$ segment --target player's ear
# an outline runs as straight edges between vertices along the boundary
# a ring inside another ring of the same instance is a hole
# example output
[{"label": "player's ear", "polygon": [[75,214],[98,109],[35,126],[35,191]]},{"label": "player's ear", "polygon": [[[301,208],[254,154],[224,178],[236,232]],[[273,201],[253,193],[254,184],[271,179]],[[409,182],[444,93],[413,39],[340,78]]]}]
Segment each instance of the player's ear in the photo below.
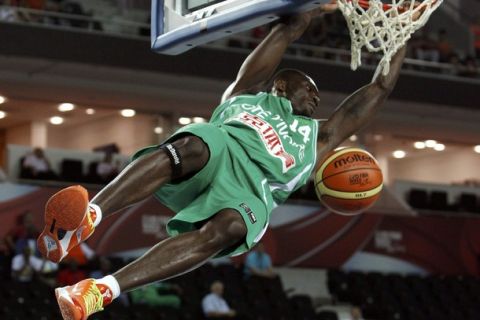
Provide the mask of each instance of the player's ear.
[{"label": "player's ear", "polygon": [[286,95],[287,84],[285,80],[281,79],[276,79],[274,82],[272,90],[272,93],[277,96],[285,97]]}]

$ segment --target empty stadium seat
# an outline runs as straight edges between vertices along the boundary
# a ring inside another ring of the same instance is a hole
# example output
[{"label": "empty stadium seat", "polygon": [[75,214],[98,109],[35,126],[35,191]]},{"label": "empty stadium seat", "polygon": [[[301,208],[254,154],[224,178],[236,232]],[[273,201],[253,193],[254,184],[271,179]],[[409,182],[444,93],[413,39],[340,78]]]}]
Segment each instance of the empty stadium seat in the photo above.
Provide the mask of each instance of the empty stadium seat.
[{"label": "empty stadium seat", "polygon": [[338,316],[336,312],[327,310],[322,310],[324,311],[320,311],[317,315],[317,319],[320,320],[337,320],[339,319]]},{"label": "empty stadium seat", "polygon": [[[361,306],[364,318],[375,320],[441,320],[480,319],[480,279],[470,276],[433,276],[424,277],[416,275],[403,276],[399,274],[393,274],[383,275],[376,272],[365,274],[355,272],[351,274],[346,274],[341,271],[329,270],[328,274],[329,290],[342,293],[342,284],[349,278],[349,283],[345,287],[351,294],[343,296],[351,299],[343,302]],[[365,280],[358,279],[363,276]]]},{"label": "empty stadium seat", "polygon": [[98,162],[96,161],[89,163],[88,167],[88,171],[86,176],[85,177],[85,181],[89,183],[98,184],[103,184],[104,182],[101,177],[97,174],[97,170]]},{"label": "empty stadium seat", "polygon": [[307,295],[295,295],[289,298],[292,315],[291,313],[292,319],[305,320],[315,319],[316,317],[311,297]]},{"label": "empty stadium seat", "polygon": [[457,204],[458,211],[469,212],[477,212],[479,211],[479,207],[477,205],[477,198],[475,194],[467,193],[461,193],[459,197]]},{"label": "empty stadium seat", "polygon": [[408,195],[408,202],[413,208],[420,209],[427,209],[428,207],[428,194],[426,190],[420,189],[411,189]]},{"label": "empty stadium seat", "polygon": [[61,163],[60,180],[65,181],[79,182],[83,180],[83,164],[81,160],[71,159],[64,159]]},{"label": "empty stadium seat", "polygon": [[444,211],[448,211],[452,209],[451,208],[448,204],[447,192],[443,191],[432,191],[429,198],[429,203],[428,208],[434,210]]}]

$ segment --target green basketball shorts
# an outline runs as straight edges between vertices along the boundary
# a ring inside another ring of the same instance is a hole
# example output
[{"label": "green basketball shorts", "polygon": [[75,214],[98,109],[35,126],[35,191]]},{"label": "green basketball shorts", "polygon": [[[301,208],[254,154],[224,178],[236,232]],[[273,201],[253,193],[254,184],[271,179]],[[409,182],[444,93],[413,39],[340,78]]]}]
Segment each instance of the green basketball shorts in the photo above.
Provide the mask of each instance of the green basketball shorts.
[{"label": "green basketball shorts", "polygon": [[[166,184],[155,192],[155,196],[162,203],[177,214],[167,223],[167,233],[172,236],[198,229],[203,223],[221,210],[228,208],[236,210],[242,217],[247,227],[248,231],[245,241],[237,247],[228,248],[217,256],[236,255],[246,252],[260,240],[266,230],[273,207],[273,200],[264,175],[260,170],[250,159],[241,145],[224,130],[221,125],[204,123],[185,126],[172,135],[166,142],[171,142],[180,136],[187,134],[195,135],[203,140],[209,148],[210,156],[208,162],[199,172],[189,179],[176,183]],[[139,150],[132,158],[135,159],[155,150],[159,147],[153,146]]]}]

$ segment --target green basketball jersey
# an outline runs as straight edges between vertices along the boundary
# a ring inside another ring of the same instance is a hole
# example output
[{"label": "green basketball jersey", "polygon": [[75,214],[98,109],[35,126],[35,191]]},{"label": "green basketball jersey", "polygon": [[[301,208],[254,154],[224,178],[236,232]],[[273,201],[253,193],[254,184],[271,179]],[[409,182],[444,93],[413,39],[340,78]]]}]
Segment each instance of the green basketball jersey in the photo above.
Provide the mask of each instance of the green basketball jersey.
[{"label": "green basketball jersey", "polygon": [[291,193],[306,183],[315,165],[318,122],[310,118],[293,114],[292,106],[288,99],[262,92],[255,95],[242,95],[231,98],[216,108],[209,122],[219,125],[227,131],[229,135],[238,141],[250,158],[261,170],[265,176],[274,200],[277,205],[285,201]]}]

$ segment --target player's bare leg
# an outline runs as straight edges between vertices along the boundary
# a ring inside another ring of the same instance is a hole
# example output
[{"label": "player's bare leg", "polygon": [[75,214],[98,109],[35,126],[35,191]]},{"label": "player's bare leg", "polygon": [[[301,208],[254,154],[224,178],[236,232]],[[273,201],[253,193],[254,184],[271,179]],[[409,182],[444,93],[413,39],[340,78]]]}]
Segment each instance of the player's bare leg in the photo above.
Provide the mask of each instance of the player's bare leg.
[{"label": "player's bare leg", "polygon": [[[64,319],[85,319],[90,314],[101,310],[123,291],[187,272],[197,267],[219,252],[244,239],[246,232],[246,227],[241,216],[235,210],[227,209],[219,212],[199,230],[187,233],[162,241],[136,261],[120,270],[112,276],[108,276],[98,280],[87,279],[74,286],[56,289],[56,294]],[[208,149],[201,139],[193,136],[186,136],[174,142],[175,150],[181,158],[181,170],[172,166],[173,157],[163,150],[158,150],[142,157],[130,165],[113,181],[100,192],[89,205],[85,192],[74,189],[61,191],[68,194],[55,197],[46,206],[53,211],[67,208],[70,215],[80,214],[86,205],[94,215],[101,214],[107,216],[124,207],[146,198],[162,185],[171,180],[172,172],[177,171],[176,178],[198,172],[207,163],[209,155]],[[62,215],[54,213],[50,215],[61,219]],[[53,226],[53,232],[58,231],[58,227]],[[60,225],[66,222],[58,221]],[[75,206],[80,208],[75,211]]]},{"label": "player's bare leg", "polygon": [[153,281],[162,280],[187,272],[201,265],[219,252],[232,246],[243,240],[246,236],[247,230],[243,219],[237,211],[232,209],[224,209],[219,212],[210,220],[198,230],[182,234],[175,237],[169,238],[159,243],[149,250],[145,255],[126,266],[114,274],[122,290],[129,290]]},{"label": "player's bare leg", "polygon": [[[89,203],[87,191],[79,186],[70,187],[62,190],[50,198],[45,209],[45,227],[38,240],[38,247],[44,257],[54,262],[59,262],[66,256],[71,249],[90,236],[103,217],[108,216],[119,210],[151,196],[157,189],[172,180],[172,173],[175,178],[181,178],[187,175],[198,172],[207,163],[209,156],[208,148],[202,140],[196,136],[188,135],[180,138],[163,148],[154,151],[139,158],[130,164]],[[181,161],[173,162],[180,159]]]},{"label": "player's bare leg", "polygon": [[100,311],[123,291],[127,291],[152,282],[162,280],[185,273],[201,265],[218,253],[240,242],[246,237],[247,229],[243,219],[237,211],[232,209],[223,209],[215,215],[198,230],[182,234],[178,236],[164,240],[156,245],[141,257],[118,271],[112,276],[108,276],[99,280],[89,279],[84,280],[73,286],[56,289],[57,298],[64,320],[76,320],[85,319],[94,312]]},{"label": "player's bare leg", "polygon": [[[133,162],[128,166],[109,184],[103,189],[92,199],[91,203],[98,205],[101,209],[104,216],[108,216],[126,207],[144,199],[153,194],[158,188],[171,180],[172,172],[171,160],[163,149],[158,150],[143,156]],[[182,160],[182,168],[179,178],[199,171],[207,163],[209,155],[208,148],[200,138],[191,135],[179,139],[172,143],[178,151]]]}]

